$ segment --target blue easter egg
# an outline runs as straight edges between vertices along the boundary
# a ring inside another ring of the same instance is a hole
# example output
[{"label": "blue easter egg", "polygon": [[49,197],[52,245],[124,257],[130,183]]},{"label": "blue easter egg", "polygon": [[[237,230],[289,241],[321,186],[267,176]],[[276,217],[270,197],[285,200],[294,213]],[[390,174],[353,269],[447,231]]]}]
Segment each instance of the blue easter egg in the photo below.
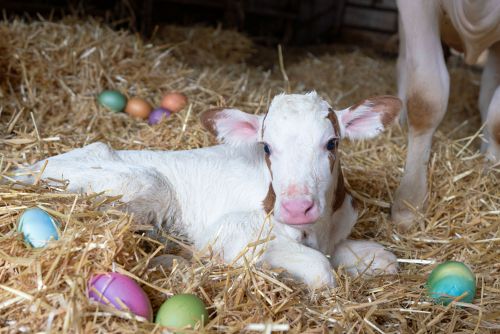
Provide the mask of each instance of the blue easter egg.
[{"label": "blue easter egg", "polygon": [[465,264],[455,261],[448,261],[437,266],[432,272],[427,281],[427,288],[429,295],[433,298],[435,302],[447,305],[455,298],[465,293],[467,294],[459,301],[464,302],[471,303],[475,295],[476,289],[475,275],[473,273]]},{"label": "blue easter egg", "polygon": [[43,210],[39,208],[31,208],[26,210],[25,210],[18,220],[18,231],[23,233],[24,239],[26,243],[35,248],[38,248],[46,246],[49,240],[59,240],[59,226],[56,220]]}]

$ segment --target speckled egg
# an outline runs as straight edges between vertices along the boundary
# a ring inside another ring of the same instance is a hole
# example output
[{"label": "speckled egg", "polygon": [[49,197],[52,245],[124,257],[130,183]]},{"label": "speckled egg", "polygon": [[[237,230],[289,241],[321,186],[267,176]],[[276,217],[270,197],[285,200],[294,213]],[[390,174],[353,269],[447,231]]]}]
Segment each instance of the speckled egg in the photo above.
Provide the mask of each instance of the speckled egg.
[{"label": "speckled egg", "polygon": [[174,113],[178,112],[184,108],[187,104],[188,103],[188,99],[186,95],[185,95],[181,93],[174,92],[176,93],[169,93],[165,95],[164,96],[161,102],[161,107],[169,110]]},{"label": "speckled egg", "polygon": [[[201,324],[202,328],[208,321],[208,313],[204,303],[200,298],[192,294],[179,294],[170,298],[162,304],[156,316],[156,323],[167,327],[179,329],[195,328],[196,324]],[[176,331],[177,334],[182,332]]]},{"label": "speckled egg", "polygon": [[18,220],[18,231],[22,233],[26,243],[35,248],[45,247],[50,240],[58,240],[60,234],[59,229],[59,225],[56,220],[43,210],[39,208],[32,208],[25,210]]},{"label": "speckled egg", "polygon": [[129,311],[150,321],[154,318],[151,304],[149,298],[139,285],[134,280],[127,276],[117,273],[103,273],[92,276],[88,284],[88,294],[90,298],[106,305],[112,306],[119,310],[125,311]]},{"label": "speckled egg", "polygon": [[437,303],[441,303],[445,305],[449,304],[452,300],[466,292],[468,294],[459,301],[464,302],[471,303],[475,295],[476,289],[475,275],[464,263],[456,261],[447,261],[437,266],[431,273],[427,281],[426,287],[429,294]]},{"label": "speckled egg", "polygon": [[138,98],[131,98],[127,103],[125,108],[125,112],[131,116],[137,118],[143,119],[147,119],[151,112],[152,108],[150,104],[146,101],[144,99]]},{"label": "speckled egg", "polygon": [[127,104],[127,98],[121,93],[117,91],[113,90],[105,90],[99,94],[97,99],[100,105],[113,112],[122,112]]},{"label": "speckled egg", "polygon": [[172,113],[168,110],[163,108],[157,108],[151,112],[149,116],[148,123],[151,125],[157,124],[159,123],[170,116],[171,114]]}]

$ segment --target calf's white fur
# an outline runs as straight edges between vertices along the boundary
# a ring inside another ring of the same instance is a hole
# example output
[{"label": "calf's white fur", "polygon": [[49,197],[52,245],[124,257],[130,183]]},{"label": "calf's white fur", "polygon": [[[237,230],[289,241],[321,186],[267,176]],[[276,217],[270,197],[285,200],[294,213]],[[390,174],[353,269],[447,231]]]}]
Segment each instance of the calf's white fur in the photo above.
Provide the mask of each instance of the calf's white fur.
[{"label": "calf's white fur", "polygon": [[[395,273],[397,269],[396,257],[375,242],[347,239],[358,216],[355,203],[344,187],[338,151],[340,138],[371,138],[380,133],[397,115],[401,106],[399,99],[389,96],[367,99],[352,107],[334,112],[328,104],[314,92],[304,95],[279,95],[274,98],[266,115],[251,115],[235,109],[214,109],[202,114],[202,122],[223,144],[195,150],[169,152],[153,151],[116,151],[101,142],[49,158],[42,178],[69,179],[69,191],[100,192],[105,191],[110,195],[123,195],[122,199],[138,221],[154,223],[158,228],[187,236],[199,250],[209,246],[227,262],[233,261],[249,243],[271,234],[272,240],[259,246],[263,253],[256,262],[284,268],[292,275],[313,287],[335,284],[331,266],[344,266],[349,273]],[[38,171],[45,161],[41,161],[31,167],[32,171]]]}]

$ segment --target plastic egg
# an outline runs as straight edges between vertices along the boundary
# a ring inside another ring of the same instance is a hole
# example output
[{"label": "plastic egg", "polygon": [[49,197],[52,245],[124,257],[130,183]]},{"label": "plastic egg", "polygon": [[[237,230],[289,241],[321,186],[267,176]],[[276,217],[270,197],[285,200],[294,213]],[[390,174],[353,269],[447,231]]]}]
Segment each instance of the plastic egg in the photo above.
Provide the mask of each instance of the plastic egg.
[{"label": "plastic egg", "polygon": [[46,212],[39,208],[31,208],[26,210],[25,210],[18,220],[18,231],[23,234],[25,242],[35,248],[45,247],[50,240],[59,240],[59,225],[57,221]]},{"label": "plastic egg", "polygon": [[174,113],[178,112],[184,108],[187,104],[188,103],[188,99],[185,94],[179,93],[169,93],[165,95],[164,96],[161,102],[161,107],[162,107],[169,110]]},{"label": "plastic egg", "polygon": [[109,110],[113,112],[122,112],[127,104],[127,99],[124,95],[117,91],[113,90],[105,90],[99,94],[98,98],[98,102],[103,106]]},{"label": "plastic egg", "polygon": [[466,292],[468,294],[459,301],[463,302],[472,302],[476,292],[476,288],[475,275],[466,265],[461,262],[453,261],[447,261],[437,266],[431,273],[426,284],[429,295],[438,303],[448,305],[452,300]]},{"label": "plastic egg", "polygon": [[157,108],[150,113],[148,123],[151,125],[157,124],[161,122],[163,120],[167,118],[171,115],[171,112],[169,110],[162,108]]},{"label": "plastic egg", "polygon": [[179,294],[170,298],[162,304],[156,316],[156,323],[168,327],[181,329],[185,329],[189,328],[194,329],[197,323],[200,323],[202,328],[207,323],[208,319],[208,313],[204,303],[200,298],[192,294]]},{"label": "plastic egg", "polygon": [[131,98],[127,103],[125,108],[125,112],[131,116],[134,117],[144,119],[148,118],[151,112],[152,108],[150,104],[146,101],[144,99],[138,98]]},{"label": "plastic egg", "polygon": [[151,304],[149,298],[139,285],[132,279],[127,276],[117,273],[104,273],[95,275],[90,280],[88,286],[88,294],[90,298],[104,304],[112,306],[119,310],[125,311],[129,311],[150,321],[154,318]]}]

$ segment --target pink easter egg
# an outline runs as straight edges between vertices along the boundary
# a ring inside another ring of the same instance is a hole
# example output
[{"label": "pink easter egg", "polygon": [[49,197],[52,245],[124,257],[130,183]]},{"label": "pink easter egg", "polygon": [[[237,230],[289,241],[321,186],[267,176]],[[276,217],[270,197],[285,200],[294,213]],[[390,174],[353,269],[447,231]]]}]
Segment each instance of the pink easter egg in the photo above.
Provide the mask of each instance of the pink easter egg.
[{"label": "pink easter egg", "polygon": [[103,304],[113,306],[118,310],[129,311],[150,321],[154,318],[151,304],[149,298],[139,285],[132,279],[127,276],[117,273],[104,273],[94,275],[90,280],[88,286],[88,294],[90,298]]}]

